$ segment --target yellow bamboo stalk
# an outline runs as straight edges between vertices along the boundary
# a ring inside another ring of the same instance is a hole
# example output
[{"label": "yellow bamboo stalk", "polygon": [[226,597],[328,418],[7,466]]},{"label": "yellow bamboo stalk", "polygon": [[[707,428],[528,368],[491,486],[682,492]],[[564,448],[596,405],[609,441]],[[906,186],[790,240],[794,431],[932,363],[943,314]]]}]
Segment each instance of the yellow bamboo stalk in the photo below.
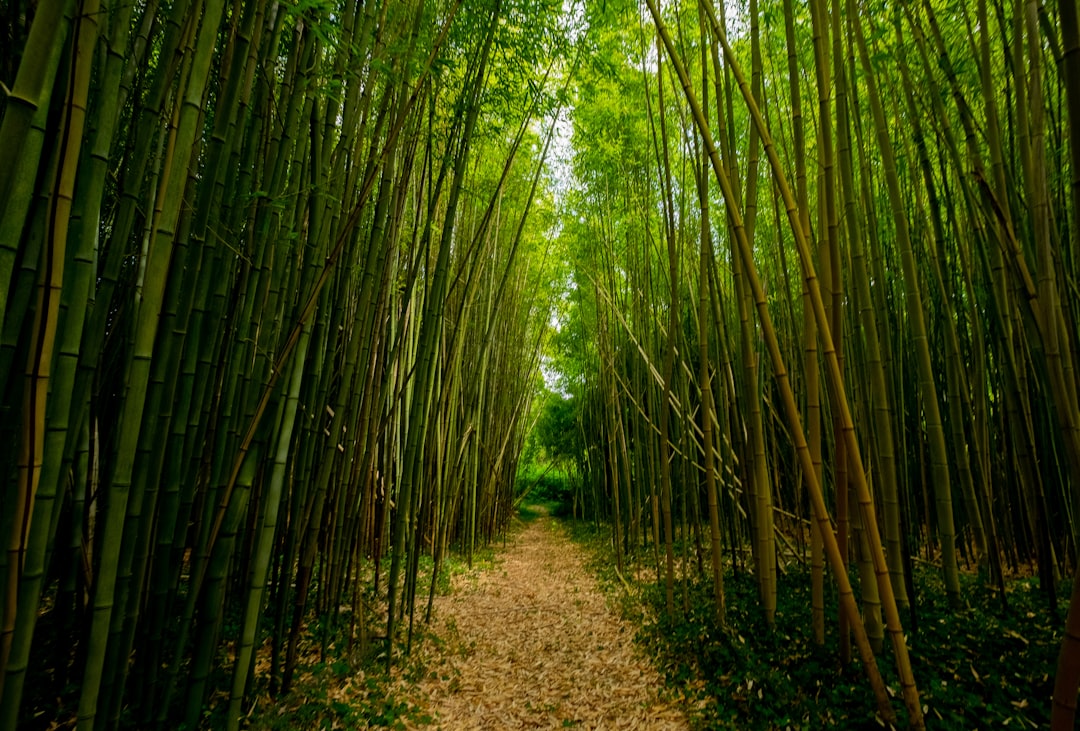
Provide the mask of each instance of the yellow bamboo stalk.
[{"label": "yellow bamboo stalk", "polygon": [[[710,0],[701,0],[741,91],[755,124],[758,128],[779,190],[783,199],[795,240],[819,330],[826,362],[826,373],[835,391],[840,412],[843,436],[849,451],[852,468],[850,476],[855,485],[857,498],[866,527],[889,634],[896,657],[896,664],[912,728],[924,728],[924,722],[921,707],[884,554],[874,506],[870,494],[841,372],[808,245],[799,214],[770,135],[731,47],[718,23]],[[793,394],[790,394],[791,404],[787,404],[790,388],[785,375],[782,386],[785,407],[791,411],[789,416],[802,462],[805,445]],[[853,621],[857,642],[860,646],[867,641],[861,621]],[[825,535],[826,548],[832,562],[840,558],[830,556],[833,550],[838,550],[834,541]],[[811,484],[814,502],[821,497],[820,486],[814,480]],[[762,293],[759,311],[764,318],[768,313]],[[817,519],[828,523],[822,499],[822,516]],[[774,369],[781,356],[777,346],[774,361]],[[812,466],[807,452],[805,470]],[[747,268],[756,275],[756,270],[751,263]],[[747,245],[745,254],[748,258],[752,252]],[[846,577],[838,576],[838,581],[846,583]]]},{"label": "yellow bamboo stalk", "polygon": [[[733,205],[734,193],[727,171],[720,160],[710,131],[685,68],[675,53],[674,45],[654,0],[646,0],[659,34],[669,52],[722,191],[753,295],[784,407],[815,511],[815,519],[821,528],[826,552],[837,578],[840,602],[850,619],[864,668],[878,704],[879,715],[886,723],[895,723],[896,717],[861,620],[830,522],[821,487],[815,475],[798,408],[769,312],[766,297],[752,257],[752,252],[738,207]],[[854,435],[850,417],[822,304],[819,286],[786,180],[778,174],[777,184],[783,195],[795,229],[804,268],[804,277],[811,292],[815,312],[825,347],[830,374],[835,380],[847,434]],[[891,609],[890,634],[896,626],[899,637],[894,639],[897,661],[912,728],[924,729],[922,713],[896,611],[890,587],[887,594]],[[722,29],[708,0],[701,0],[714,31],[719,39],[760,132],[775,173],[778,167],[775,150],[744,78],[734,60]],[[887,571],[870,503],[867,522],[872,523],[871,538],[876,541],[875,569],[880,581],[883,573],[887,584]],[[860,503],[866,491],[865,480],[861,480]],[[857,444],[851,455],[858,458]]]},{"label": "yellow bamboo stalk", "polygon": [[[60,308],[68,235],[75,184],[83,138],[94,50],[98,32],[99,0],[86,0],[79,17],[73,50],[73,68],[66,101],[56,172],[50,198],[49,219],[41,254],[41,262],[33,329],[34,335],[26,366],[16,495],[17,499],[13,514],[16,522],[11,532],[8,550],[7,585],[0,642],[0,672],[6,667],[12,645],[16,615],[18,587],[34,512],[34,504],[42,472],[48,395]],[[5,673],[0,675],[0,695],[3,689]],[[38,517],[49,521],[49,515]]]}]

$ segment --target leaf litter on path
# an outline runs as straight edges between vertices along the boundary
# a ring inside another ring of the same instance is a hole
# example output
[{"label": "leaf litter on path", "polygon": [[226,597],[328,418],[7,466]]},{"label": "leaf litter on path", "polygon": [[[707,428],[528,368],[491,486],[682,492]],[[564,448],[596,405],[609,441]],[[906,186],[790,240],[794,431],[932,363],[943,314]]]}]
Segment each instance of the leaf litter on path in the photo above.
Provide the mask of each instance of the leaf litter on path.
[{"label": "leaf litter on path", "polygon": [[450,594],[436,597],[431,631],[442,640],[438,647],[425,647],[427,672],[422,680],[407,692],[432,720],[430,727],[412,720],[409,728],[472,729],[524,729],[553,728],[678,730],[690,728],[681,710],[658,696],[664,682],[633,643],[634,630],[611,609],[592,575],[586,569],[579,551],[549,518],[539,518],[515,533],[496,566],[455,576]]}]

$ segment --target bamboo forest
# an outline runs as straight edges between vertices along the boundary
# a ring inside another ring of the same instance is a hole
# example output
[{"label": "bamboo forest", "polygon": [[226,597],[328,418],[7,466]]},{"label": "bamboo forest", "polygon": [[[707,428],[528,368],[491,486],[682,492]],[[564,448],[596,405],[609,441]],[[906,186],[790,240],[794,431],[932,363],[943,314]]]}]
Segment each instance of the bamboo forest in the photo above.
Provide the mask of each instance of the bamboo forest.
[{"label": "bamboo forest", "polygon": [[0,0],[0,731],[72,729],[632,728],[653,729],[1075,728],[1080,668],[1080,18],[1073,0]]}]

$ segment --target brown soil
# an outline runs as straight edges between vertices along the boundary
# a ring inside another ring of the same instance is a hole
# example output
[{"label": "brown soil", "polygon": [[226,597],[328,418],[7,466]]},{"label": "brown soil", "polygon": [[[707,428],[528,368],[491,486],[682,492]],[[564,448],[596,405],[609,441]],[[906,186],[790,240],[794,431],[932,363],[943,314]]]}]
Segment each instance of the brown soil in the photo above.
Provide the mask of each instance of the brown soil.
[{"label": "brown soil", "polygon": [[633,644],[633,628],[617,616],[583,563],[580,551],[551,519],[543,516],[515,532],[496,565],[454,577],[450,594],[436,598],[432,630],[443,642],[425,648],[427,675],[411,692],[414,702],[434,719],[431,726],[415,725],[411,728],[470,729],[566,728],[609,729],[688,729],[683,712],[657,696],[663,681]]}]

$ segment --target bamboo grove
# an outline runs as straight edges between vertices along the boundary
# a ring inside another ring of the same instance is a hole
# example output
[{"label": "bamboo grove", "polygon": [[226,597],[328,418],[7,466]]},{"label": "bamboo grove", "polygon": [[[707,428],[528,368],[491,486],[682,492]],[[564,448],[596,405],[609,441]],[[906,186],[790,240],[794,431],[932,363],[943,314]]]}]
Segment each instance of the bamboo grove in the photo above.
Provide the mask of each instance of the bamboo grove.
[{"label": "bamboo grove", "polygon": [[[670,613],[687,610],[686,582],[694,573],[713,585],[716,621],[725,623],[724,567],[748,569],[757,579],[761,611],[770,626],[775,622],[779,563],[809,555],[813,601],[805,620],[818,644],[837,631],[842,662],[859,657],[882,720],[922,728],[925,723],[902,624],[919,611],[912,569],[915,559],[935,565],[950,604],[961,607],[960,573],[973,570],[1006,605],[1005,577],[1035,568],[1051,615],[1063,629],[1052,711],[1054,728],[1072,729],[1080,675],[1080,573],[1076,573],[1080,512],[1080,443],[1077,439],[1077,215],[1080,210],[1080,32],[1074,2],[779,0],[657,2],[599,4],[590,11],[590,59],[580,75],[574,112],[575,182],[563,221],[573,275],[556,347],[580,438],[571,450],[581,477],[574,499],[587,517],[609,522],[617,568],[654,567]],[[838,594],[839,617],[825,617],[825,591]],[[1059,608],[1058,584],[1074,576],[1072,598]],[[877,658],[894,666],[892,689],[882,680]]]},{"label": "bamboo grove", "polygon": [[[696,569],[712,585],[717,624],[726,623],[725,571],[754,574],[763,617],[775,624],[782,558],[809,556],[813,601],[806,618],[817,643],[836,632],[843,662],[858,656],[881,720],[924,726],[903,624],[920,609],[912,562],[933,564],[950,603],[962,605],[961,572],[976,571],[1005,604],[1007,577],[1032,566],[1064,631],[1052,709],[1054,728],[1072,728],[1080,675],[1080,411],[1077,394],[1080,30],[1074,2],[1027,0],[807,0],[562,2],[558,0],[8,0],[0,4],[0,445],[0,538],[0,730],[64,722],[82,729],[240,727],[257,682],[280,694],[293,685],[305,636],[348,647],[350,656],[392,664],[407,649],[447,551],[471,553],[503,531],[514,507],[516,475],[545,356],[571,403],[561,445],[577,466],[576,508],[609,526],[617,569],[654,567],[670,614],[685,609],[688,576]],[[571,119],[573,158],[555,177],[545,163]],[[895,709],[880,669],[888,662],[904,706]],[[1057,584],[1073,577],[1072,598],[1059,606]],[[827,592],[836,592],[839,617],[826,617]]]},{"label": "bamboo grove", "polygon": [[0,729],[69,724],[82,729],[203,727],[213,698],[217,722],[236,729],[247,711],[259,651],[259,681],[282,693],[294,682],[300,641],[317,627],[323,644],[348,645],[350,656],[389,663],[407,647],[429,586],[418,582],[422,553],[438,564],[448,550],[472,551],[505,529],[552,299],[547,268],[552,208],[542,166],[573,55],[556,3],[507,0],[410,1],[14,0],[0,4],[0,231],[0,381],[3,387],[0,589]]}]

